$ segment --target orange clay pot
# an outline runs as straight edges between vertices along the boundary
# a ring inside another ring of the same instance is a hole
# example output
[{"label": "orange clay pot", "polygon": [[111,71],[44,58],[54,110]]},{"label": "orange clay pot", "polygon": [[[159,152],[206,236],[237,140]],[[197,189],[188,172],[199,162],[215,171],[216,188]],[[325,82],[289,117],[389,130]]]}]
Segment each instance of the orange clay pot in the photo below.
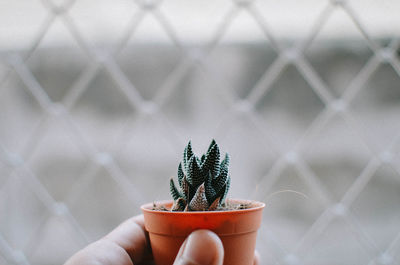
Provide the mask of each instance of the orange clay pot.
[{"label": "orange clay pot", "polygon": [[[176,212],[152,210],[153,203],[146,204],[141,207],[144,214],[145,224],[145,228],[149,233],[152,250],[156,265],[172,265],[178,252],[180,247],[188,235],[195,230],[200,229],[207,229],[216,233],[222,241],[224,248],[224,265],[253,265],[257,231],[261,224],[262,216],[262,211],[266,204],[257,201],[239,200],[230,199],[229,202],[250,204],[250,208],[246,209],[227,211],[209,211],[187,212]],[[157,206],[164,205],[168,210],[172,205],[173,201],[156,202]]]}]

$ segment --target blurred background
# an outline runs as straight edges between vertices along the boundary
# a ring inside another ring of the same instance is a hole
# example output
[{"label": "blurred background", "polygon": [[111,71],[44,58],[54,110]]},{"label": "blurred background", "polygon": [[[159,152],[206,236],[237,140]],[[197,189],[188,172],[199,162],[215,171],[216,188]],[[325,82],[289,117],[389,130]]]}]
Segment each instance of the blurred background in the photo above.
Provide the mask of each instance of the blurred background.
[{"label": "blurred background", "polygon": [[196,153],[205,152],[211,139],[215,138],[223,151],[231,155],[231,197],[261,200],[267,204],[257,243],[264,264],[384,264],[400,264],[400,15],[400,2],[395,0],[306,0],[302,1],[240,0],[148,0],[41,0],[23,1],[0,0],[0,264],[61,264],[72,254],[90,242],[99,238],[125,219],[140,213],[139,208],[142,203],[169,198],[169,178],[175,175],[185,145],[191,139]]}]

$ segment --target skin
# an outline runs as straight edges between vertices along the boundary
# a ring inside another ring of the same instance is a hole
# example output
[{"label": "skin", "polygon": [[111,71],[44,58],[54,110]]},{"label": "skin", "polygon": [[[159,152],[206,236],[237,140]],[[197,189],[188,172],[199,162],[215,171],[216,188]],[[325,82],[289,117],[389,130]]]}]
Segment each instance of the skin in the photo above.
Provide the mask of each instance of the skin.
[{"label": "skin", "polygon": [[[149,265],[153,264],[148,234],[144,228],[144,223],[143,214],[129,219],[120,225],[103,238],[89,245],[72,256],[64,265]],[[190,235],[183,243],[173,265],[223,265],[223,245],[216,234],[207,230],[197,230]],[[259,265],[259,257],[256,252],[254,260],[254,265]]]}]

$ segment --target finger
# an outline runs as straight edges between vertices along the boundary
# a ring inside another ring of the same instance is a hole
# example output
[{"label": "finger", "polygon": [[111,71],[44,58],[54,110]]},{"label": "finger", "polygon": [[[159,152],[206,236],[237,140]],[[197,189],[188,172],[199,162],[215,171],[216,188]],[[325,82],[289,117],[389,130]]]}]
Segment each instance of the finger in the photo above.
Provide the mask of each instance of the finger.
[{"label": "finger", "polygon": [[256,249],[254,257],[254,265],[259,265],[260,263],[260,256],[258,251]]},{"label": "finger", "polygon": [[112,242],[116,244],[125,250],[131,258],[135,265],[136,264],[146,259],[150,256],[151,251],[148,234],[144,227],[144,219],[143,215],[139,215],[134,217],[127,220],[121,224],[102,239],[108,241]]},{"label": "finger", "polygon": [[83,265],[81,264],[90,265],[103,265],[110,264],[129,265],[133,265],[132,261],[127,252],[116,244],[109,241],[103,240],[99,240],[89,245],[83,249],[78,252],[69,259],[68,259],[64,265]]},{"label": "finger", "polygon": [[175,260],[174,265],[223,265],[223,257],[224,251],[222,243],[218,236],[214,233],[208,230],[197,230],[190,235],[185,241],[181,247]]}]

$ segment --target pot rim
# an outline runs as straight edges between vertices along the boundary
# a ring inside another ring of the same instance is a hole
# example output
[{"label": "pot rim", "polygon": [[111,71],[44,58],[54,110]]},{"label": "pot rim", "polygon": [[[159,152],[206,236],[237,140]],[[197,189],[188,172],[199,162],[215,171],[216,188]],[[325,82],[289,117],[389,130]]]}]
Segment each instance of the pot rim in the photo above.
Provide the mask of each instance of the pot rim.
[{"label": "pot rim", "polygon": [[172,215],[216,215],[235,214],[246,213],[250,212],[257,211],[264,208],[266,204],[263,202],[253,200],[241,199],[227,199],[228,201],[237,202],[244,202],[254,204],[255,206],[251,208],[245,209],[232,210],[220,211],[189,211],[185,212],[181,211],[167,211],[153,210],[152,208],[154,203],[157,203],[163,205],[168,204],[172,204],[174,200],[164,200],[156,201],[144,204],[140,207],[142,211],[144,211],[150,213],[156,213]]}]

